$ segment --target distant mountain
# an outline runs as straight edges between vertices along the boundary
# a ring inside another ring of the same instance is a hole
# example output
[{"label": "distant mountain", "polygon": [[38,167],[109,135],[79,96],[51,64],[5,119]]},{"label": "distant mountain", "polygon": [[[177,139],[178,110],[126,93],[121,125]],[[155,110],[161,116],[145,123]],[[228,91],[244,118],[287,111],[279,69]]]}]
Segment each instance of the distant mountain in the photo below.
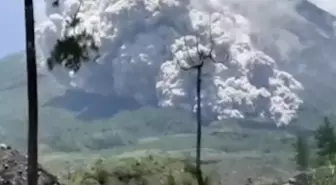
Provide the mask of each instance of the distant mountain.
[{"label": "distant mountain", "polygon": [[[281,1],[267,0],[251,3],[247,0],[217,2],[217,4],[193,2],[191,7],[187,1],[163,0],[159,1],[147,0],[140,1],[128,0],[110,2],[103,0],[98,3],[84,2],[83,14],[84,24],[96,29],[97,37],[100,43],[103,57],[98,64],[87,64],[74,78],[70,78],[65,70],[58,69],[51,74],[43,69],[43,63],[52,44],[62,31],[61,22],[65,15],[75,11],[78,5],[76,1],[62,0],[60,10],[56,10],[48,4],[46,8],[49,19],[38,26],[37,33],[39,58],[41,62],[40,75],[41,106],[47,109],[51,107],[64,109],[75,115],[85,112],[90,105],[94,105],[89,117],[97,119],[100,111],[105,111],[104,118],[114,113],[105,109],[126,109],[148,104],[162,106],[175,106],[191,110],[194,106],[193,93],[193,75],[186,74],[174,66],[174,59],[166,49],[179,56],[183,53],[183,37],[187,39],[188,48],[193,49],[194,38],[190,36],[195,31],[199,32],[203,46],[208,46],[208,12],[212,13],[212,29],[216,45],[217,60],[221,59],[226,46],[230,43],[233,60],[228,63],[207,66],[206,71],[213,75],[204,80],[205,113],[209,116],[215,116],[221,119],[229,117],[250,119],[256,117],[262,120],[269,120],[279,124],[289,124],[297,115],[312,116],[317,120],[323,115],[333,112],[336,100],[332,98],[335,90],[333,83],[335,50],[335,32],[334,28],[335,16],[309,1]],[[0,62],[5,73],[0,73],[1,89],[0,95],[4,106],[15,100],[18,109],[24,110],[25,97],[17,95],[25,91],[25,66],[16,59],[7,58],[2,60],[18,62]],[[0,111],[1,115],[6,114],[11,115],[10,111],[4,113]],[[116,99],[120,100],[116,106]]]}]

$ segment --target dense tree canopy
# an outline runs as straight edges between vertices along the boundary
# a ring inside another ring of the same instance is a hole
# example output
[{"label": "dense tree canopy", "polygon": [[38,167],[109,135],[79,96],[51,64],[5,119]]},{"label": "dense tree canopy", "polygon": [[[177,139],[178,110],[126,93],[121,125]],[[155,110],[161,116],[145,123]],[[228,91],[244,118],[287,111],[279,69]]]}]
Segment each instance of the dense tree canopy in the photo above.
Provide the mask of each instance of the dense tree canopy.
[{"label": "dense tree canopy", "polygon": [[[93,61],[99,57],[98,51],[99,49],[93,37],[93,35],[86,30],[82,30],[78,31],[77,29],[81,22],[77,15],[81,7],[81,3],[74,15],[69,18],[66,22],[66,26],[64,30],[62,38],[58,38],[56,43],[47,62],[49,70],[52,70],[56,65],[60,65],[72,71],[77,72],[81,66],[83,62]],[[54,8],[57,8],[59,4],[58,0],[53,2]]]}]

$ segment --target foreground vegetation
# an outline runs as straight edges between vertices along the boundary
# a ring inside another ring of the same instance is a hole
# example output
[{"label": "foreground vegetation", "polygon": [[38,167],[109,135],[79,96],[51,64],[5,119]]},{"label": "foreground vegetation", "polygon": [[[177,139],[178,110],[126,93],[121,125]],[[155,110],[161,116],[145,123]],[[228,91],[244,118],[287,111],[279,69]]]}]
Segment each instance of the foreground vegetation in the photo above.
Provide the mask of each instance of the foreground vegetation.
[{"label": "foreground vegetation", "polygon": [[[161,184],[164,185],[191,185],[196,184],[196,169],[194,164],[187,159],[168,157],[170,156],[149,155],[148,156],[132,157],[111,158],[105,159],[99,159],[92,165],[88,167],[66,175],[63,178],[66,184],[78,185],[87,184],[95,185],[120,184],[120,185],[127,184],[157,185]],[[207,181],[207,184],[210,184],[209,177]]]}]

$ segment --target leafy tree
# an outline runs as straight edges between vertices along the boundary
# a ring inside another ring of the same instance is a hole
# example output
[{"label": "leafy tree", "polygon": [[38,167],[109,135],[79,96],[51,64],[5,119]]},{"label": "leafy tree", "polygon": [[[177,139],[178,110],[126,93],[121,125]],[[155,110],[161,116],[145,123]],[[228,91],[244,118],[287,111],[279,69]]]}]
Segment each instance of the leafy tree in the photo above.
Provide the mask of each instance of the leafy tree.
[{"label": "leafy tree", "polygon": [[[203,65],[204,67],[205,62],[210,61],[214,63],[218,63],[216,62],[213,56],[214,42],[212,38],[211,25],[209,25],[210,47],[209,51],[207,53],[205,50],[201,49],[200,48],[199,40],[201,39],[197,36],[196,37],[197,60],[192,59],[192,58],[188,49],[187,51],[188,57],[188,62],[187,66],[182,65],[180,61],[178,59],[177,61],[179,66],[182,70],[187,71],[196,70],[196,110],[197,128],[196,151],[196,167],[197,171],[198,183],[200,185],[204,184],[204,182],[202,177],[201,164],[201,147],[202,131],[201,98],[202,73]],[[225,51],[227,55],[224,61],[227,61],[229,58],[229,52]],[[184,38],[184,43],[186,43],[185,36]],[[209,18],[211,24],[211,15]]]},{"label": "leafy tree", "polygon": [[334,162],[334,160],[336,152],[336,136],[334,127],[330,122],[328,118],[326,116],[322,125],[320,125],[316,131],[315,135],[315,139],[317,143],[317,147],[318,149],[317,154],[319,158],[319,162],[322,166],[323,165],[329,162]]},{"label": "leafy tree", "polygon": [[[49,70],[53,70],[56,65],[60,65],[76,73],[81,67],[82,63],[96,60],[99,56],[98,52],[99,48],[96,44],[92,34],[88,33],[87,30],[83,29],[80,31],[77,29],[81,22],[80,18],[77,16],[80,10],[82,1],[81,2],[77,10],[74,15],[70,16],[66,22],[67,23],[63,33],[63,37],[58,39],[57,40],[49,58],[48,57],[47,63]],[[59,1],[57,0],[52,4],[56,9],[59,5]]]},{"label": "leafy tree", "polygon": [[35,31],[33,0],[25,0],[24,4],[25,20],[26,50],[27,81],[28,111],[28,171],[28,185],[37,185],[38,173],[37,175],[38,166],[37,161],[38,163],[38,104],[37,81],[36,54],[35,51],[35,36],[34,29]]}]

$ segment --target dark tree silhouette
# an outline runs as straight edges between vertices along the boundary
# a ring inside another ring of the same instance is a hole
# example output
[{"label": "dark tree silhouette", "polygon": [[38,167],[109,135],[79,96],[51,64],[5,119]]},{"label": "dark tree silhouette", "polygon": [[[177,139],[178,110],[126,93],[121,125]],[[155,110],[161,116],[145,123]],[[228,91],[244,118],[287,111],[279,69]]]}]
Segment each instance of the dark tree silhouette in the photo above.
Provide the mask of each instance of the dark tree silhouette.
[{"label": "dark tree silhouette", "polygon": [[[202,119],[201,100],[202,70],[205,62],[209,61],[214,63],[218,63],[213,56],[214,42],[212,37],[211,24],[211,15],[210,17],[209,26],[210,48],[208,52],[204,50],[200,49],[199,44],[200,38],[195,34],[196,40],[197,60],[192,59],[190,52],[187,48],[186,50],[188,63],[187,66],[182,65],[181,61],[177,60],[178,65],[182,70],[187,71],[196,70],[196,111],[197,127],[196,150],[196,160],[197,180],[199,185],[204,185],[204,183],[201,166],[201,152],[202,130]],[[226,53],[225,54],[225,58],[224,62],[228,61],[230,57],[229,51],[222,51]],[[184,43],[186,49],[186,41],[184,36]]]},{"label": "dark tree silhouette", "polygon": [[38,177],[37,171],[38,165],[38,109],[37,76],[36,60],[35,47],[35,34],[34,30],[35,26],[34,21],[34,13],[33,0],[25,0],[24,4],[25,12],[25,18],[26,40],[26,54],[27,80],[28,112],[28,125],[29,123],[28,130],[28,185],[36,185]]},{"label": "dark tree silhouette", "polygon": [[[88,33],[85,29],[78,33],[73,34],[69,33],[81,24],[81,19],[77,16],[80,10],[82,1],[80,1],[80,5],[75,14],[69,17],[66,21],[66,26],[64,30],[63,37],[58,39],[57,40],[49,58],[48,57],[47,63],[49,70],[53,70],[56,65],[64,66],[65,68],[70,70],[76,72],[81,68],[82,63],[96,60],[99,56],[98,49],[99,49],[96,44],[92,35],[92,34]],[[57,0],[52,4],[55,9],[59,6],[59,1]],[[93,57],[89,56],[93,53]]]}]

